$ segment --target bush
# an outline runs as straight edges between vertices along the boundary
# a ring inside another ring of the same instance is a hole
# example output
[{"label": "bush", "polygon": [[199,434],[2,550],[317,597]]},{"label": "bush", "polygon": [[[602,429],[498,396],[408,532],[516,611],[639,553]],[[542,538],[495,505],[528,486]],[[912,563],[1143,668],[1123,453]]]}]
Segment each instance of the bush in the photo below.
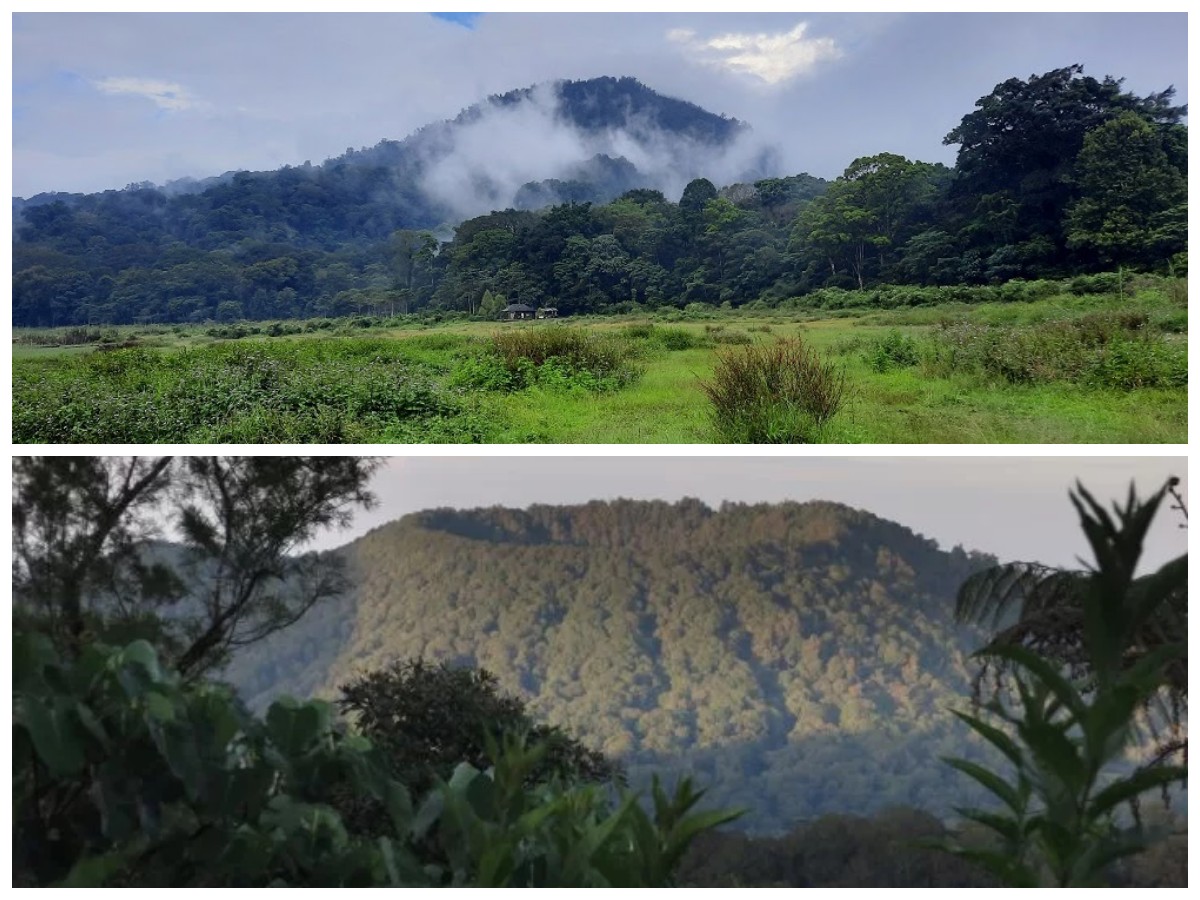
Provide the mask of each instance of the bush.
[{"label": "bush", "polygon": [[[706,341],[688,329],[679,327],[665,327],[649,323],[634,323],[624,327],[620,333],[623,337],[658,345],[667,350],[684,350],[707,345]],[[706,330],[712,327],[706,325]]]},{"label": "bush", "polygon": [[14,637],[13,793],[15,818],[13,875],[19,885],[238,886],[302,884],[369,885],[387,880],[381,845],[351,836],[321,794],[321,784],[337,778],[378,799],[402,821],[410,804],[403,788],[391,781],[366,740],[334,731],[328,703],[279,701],[258,721],[225,688],[211,683],[189,684],[161,666],[151,645],[140,641],[121,649],[92,645],[74,663],[61,662],[44,636],[19,634]]},{"label": "bush", "polygon": [[493,335],[488,349],[509,374],[509,389],[519,389],[537,384],[552,388],[580,388],[592,391],[615,390],[631,382],[639,374],[630,361],[630,347],[625,340],[560,326],[550,326],[500,332]]},{"label": "bush", "polygon": [[865,353],[864,357],[873,370],[881,373],[893,369],[913,366],[920,362],[920,354],[917,343],[912,337],[904,335],[896,329],[892,329],[882,338],[876,339]]},{"label": "bush", "polygon": [[1130,389],[1144,387],[1179,387],[1187,384],[1186,346],[1165,341],[1148,333],[1146,315],[1136,311],[1095,312],[1075,319],[1048,322],[1033,326],[994,326],[965,323],[944,324],[935,334],[933,350],[927,362],[934,373],[967,372],[996,376],[1015,384],[1034,384],[1065,381],[1099,387]]},{"label": "bush", "polygon": [[[360,442],[372,432],[404,426],[415,433],[433,421],[453,421],[463,412],[461,401],[428,378],[427,369],[407,359],[402,341],[330,338],[318,342],[264,341],[216,344],[167,353],[135,348],[39,362],[14,372],[14,439],[32,443],[154,443],[158,442],[309,443]],[[456,440],[477,440],[474,424],[454,438],[441,428],[440,436]]]},{"label": "bush", "polygon": [[753,345],[719,354],[712,380],[701,385],[711,404],[714,425],[724,440],[734,443],[808,443],[817,441],[821,429],[840,409],[845,393],[845,373],[826,361],[797,337],[770,345]]},{"label": "bush", "polygon": [[[601,785],[537,777],[549,748],[511,735],[487,737],[486,772],[464,761],[418,805],[369,740],[337,723],[327,702],[279,700],[258,720],[222,684],[185,681],[161,665],[152,646],[140,640],[122,649],[86,644],[77,660],[63,661],[43,635],[16,633],[13,644],[13,886],[209,887],[300,886],[557,886],[671,886],[675,868],[694,837],[739,815],[735,811],[693,812],[702,794],[684,780],[670,796],[654,780],[649,814],[623,789],[617,802]],[[383,810],[381,833],[357,833],[336,809],[366,800]],[[440,706],[434,712],[452,719],[457,710]]]}]

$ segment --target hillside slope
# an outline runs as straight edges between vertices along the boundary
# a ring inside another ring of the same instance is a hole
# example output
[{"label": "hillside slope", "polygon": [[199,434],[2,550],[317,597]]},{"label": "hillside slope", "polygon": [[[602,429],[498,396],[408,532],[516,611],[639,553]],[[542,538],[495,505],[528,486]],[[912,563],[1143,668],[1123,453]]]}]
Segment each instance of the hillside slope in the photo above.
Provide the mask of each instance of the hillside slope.
[{"label": "hillside slope", "polygon": [[649,771],[692,771],[711,787],[712,802],[751,806],[750,828],[775,829],[825,811],[864,812],[900,802],[939,812],[963,800],[961,780],[948,777],[939,755],[974,751],[948,709],[969,702],[968,651],[979,639],[956,628],[952,616],[954,590],[985,559],[959,550],[947,552],[903,527],[836,504],[727,505],[716,511],[690,499],[677,504],[640,501],[593,502],[582,506],[423,512],[379,528],[344,548],[360,577],[356,594],[309,617],[237,660],[228,675],[258,704],[277,692],[333,694],[352,675],[400,658],[443,659],[493,670],[504,687],[525,697],[532,712],[628,763],[635,783]]}]

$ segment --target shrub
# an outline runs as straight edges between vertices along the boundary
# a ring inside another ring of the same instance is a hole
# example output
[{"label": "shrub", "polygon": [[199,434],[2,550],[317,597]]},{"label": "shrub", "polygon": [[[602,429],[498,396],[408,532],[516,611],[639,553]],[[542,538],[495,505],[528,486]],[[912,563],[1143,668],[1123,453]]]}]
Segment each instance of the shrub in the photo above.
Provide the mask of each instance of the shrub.
[{"label": "shrub", "polygon": [[845,390],[845,373],[823,359],[799,338],[768,345],[753,345],[719,354],[712,380],[701,385],[711,404],[714,426],[726,441],[736,443],[804,443],[817,441],[821,427],[837,413],[843,401]]},{"label": "shrub", "polygon": [[652,344],[657,344],[667,350],[684,350],[706,345],[706,340],[688,329],[680,327],[666,327],[650,323],[634,323],[624,327],[620,333],[624,338],[643,341]]},{"label": "shrub", "polygon": [[1187,382],[1186,347],[1154,337],[1145,326],[1148,320],[1144,314],[1132,311],[1094,312],[1075,319],[1047,322],[1034,326],[995,326],[966,323],[944,323],[936,333],[928,364],[935,373],[964,372],[996,376],[1015,384],[1035,384],[1059,381],[1123,389],[1185,386]]},{"label": "shrub", "polygon": [[627,340],[560,326],[542,328],[529,328],[495,333],[490,340],[489,351],[498,359],[510,376],[510,388],[517,389],[539,384],[554,388],[578,387],[593,391],[617,389],[633,380],[638,374],[630,361],[631,353]]},{"label": "shrub", "polygon": [[[461,399],[433,384],[425,368],[408,359],[403,341],[329,338],[318,342],[264,341],[213,344],[166,354],[142,348],[120,349],[74,358],[43,361],[14,373],[14,438],[31,443],[90,443],[223,442],[301,443],[362,442],[370,433],[403,425],[419,439],[420,427],[435,422],[453,421],[462,411]],[[476,440],[473,427],[454,440]]]},{"label": "shrub", "polygon": [[674,351],[691,349],[705,345],[705,341],[698,335],[684,328],[672,327],[659,327],[655,334],[656,340],[667,350]]},{"label": "shrub", "polygon": [[19,634],[14,637],[13,793],[15,817],[14,883],[24,885],[217,886],[289,884],[367,885],[387,880],[380,844],[352,837],[321,795],[321,784],[336,777],[379,799],[402,822],[410,802],[403,788],[391,781],[366,740],[334,731],[328,703],[276,702],[263,720],[255,720],[224,687],[209,683],[189,684],[161,666],[152,647],[141,640],[121,649],[92,645],[74,663],[61,662],[44,636]]},{"label": "shrub", "polygon": [[[464,761],[418,805],[371,741],[334,721],[328,702],[279,700],[258,720],[222,684],[186,680],[161,665],[152,646],[140,640],[122,649],[85,644],[78,659],[62,661],[45,636],[17,633],[13,643],[13,885],[146,887],[361,886],[671,886],[675,868],[694,837],[739,815],[735,811],[694,812],[701,795],[685,778],[671,796],[652,782],[652,814],[642,810],[637,796],[621,790],[617,803],[603,786],[536,776],[550,748],[509,734],[487,738],[486,772]],[[358,833],[337,810],[366,799],[383,810],[381,833]],[[455,710],[439,707],[435,712],[453,717]]]},{"label": "shrub", "polygon": [[885,336],[874,341],[864,355],[866,360],[874,371],[882,373],[892,369],[914,366],[920,361],[920,354],[917,343],[912,337],[904,335],[896,329],[891,329]]}]

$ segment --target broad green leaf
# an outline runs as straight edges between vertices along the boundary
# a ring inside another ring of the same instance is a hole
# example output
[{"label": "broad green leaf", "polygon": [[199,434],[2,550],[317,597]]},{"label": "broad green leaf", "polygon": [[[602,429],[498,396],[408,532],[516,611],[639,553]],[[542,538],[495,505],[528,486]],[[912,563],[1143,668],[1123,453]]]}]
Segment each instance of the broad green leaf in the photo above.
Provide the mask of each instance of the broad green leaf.
[{"label": "broad green leaf", "polygon": [[444,811],[445,801],[442,791],[435,789],[428,794],[413,820],[409,832],[413,840],[419,840],[423,839],[433,824],[439,821]]},{"label": "broad green leaf", "polygon": [[175,719],[175,708],[172,702],[162,694],[152,690],[146,694],[145,701],[148,714],[161,722],[169,722]]},{"label": "broad green leaf", "polygon": [[40,699],[26,695],[17,697],[14,707],[14,721],[27,731],[40,758],[55,778],[67,778],[81,771],[85,762],[83,748],[78,735],[71,726],[72,718],[66,709],[47,707]]},{"label": "broad green leaf", "polygon": [[448,784],[449,788],[454,791],[460,791],[465,789],[474,779],[483,774],[469,763],[463,762],[458,764],[452,774]]},{"label": "broad green leaf", "polygon": [[157,682],[163,678],[157,654],[153,647],[146,640],[137,640],[125,647],[121,652],[121,658],[123,662],[135,664],[143,668],[152,681]]}]

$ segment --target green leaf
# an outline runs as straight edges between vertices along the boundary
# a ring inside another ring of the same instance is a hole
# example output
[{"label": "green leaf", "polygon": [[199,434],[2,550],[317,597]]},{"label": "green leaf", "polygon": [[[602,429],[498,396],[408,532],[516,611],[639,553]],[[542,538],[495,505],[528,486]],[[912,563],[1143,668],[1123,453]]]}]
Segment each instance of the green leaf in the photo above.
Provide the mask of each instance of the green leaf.
[{"label": "green leaf", "polygon": [[747,809],[736,809],[734,810],[714,810],[696,813],[681,820],[675,824],[668,837],[666,855],[667,868],[673,868],[685,852],[696,835],[737,819],[746,814]]},{"label": "green leaf", "polygon": [[428,794],[413,820],[409,832],[413,840],[418,841],[424,838],[431,826],[441,818],[445,808],[445,800],[442,791],[435,789]]},{"label": "green leaf", "polygon": [[1046,659],[1028,648],[1015,645],[994,645],[977,654],[997,657],[1018,665],[1037,677],[1071,713],[1076,718],[1081,716],[1085,708],[1083,699],[1078,692],[1062,674]]},{"label": "green leaf", "polygon": [[1022,833],[1019,823],[1016,819],[974,808],[955,807],[955,812],[964,818],[978,823],[994,831],[1011,843],[1016,844],[1020,842]]},{"label": "green leaf", "polygon": [[1020,748],[1006,733],[976,717],[954,710],[950,710],[956,717],[963,721],[984,738],[996,747],[1011,761],[1018,767],[1023,764],[1023,758]]},{"label": "green leaf", "polygon": [[83,748],[71,724],[72,720],[67,710],[60,708],[49,708],[38,698],[27,696],[18,696],[14,710],[14,720],[28,732],[39,757],[55,778],[67,778],[81,771],[85,762]]},{"label": "green leaf", "polygon": [[1187,767],[1167,766],[1157,766],[1142,769],[1110,785],[1096,795],[1088,806],[1088,817],[1096,818],[1108,812],[1121,803],[1154,788],[1185,780],[1187,776]]},{"label": "green leaf", "polygon": [[267,729],[272,742],[289,759],[300,755],[309,748],[322,734],[327,732],[330,718],[328,704],[321,701],[310,701],[300,705],[289,698],[272,703],[267,714]]},{"label": "green leaf", "polygon": [[478,776],[482,774],[481,772],[469,763],[463,762],[457,765],[448,783],[448,787],[454,791],[462,791]]},{"label": "green leaf", "polygon": [[57,662],[57,657],[52,644],[44,635],[33,633],[13,633],[13,656],[12,665],[14,690],[24,691],[33,690],[35,686],[43,684],[43,671]]},{"label": "green leaf", "polygon": [[1042,722],[1032,722],[1019,727],[1019,731],[1037,761],[1044,775],[1048,775],[1074,793],[1078,794],[1088,776],[1076,745],[1061,728],[1053,724]]},{"label": "green leaf", "polygon": [[1178,659],[1187,659],[1187,643],[1173,643],[1154,648],[1143,655],[1136,663],[1123,673],[1122,681],[1138,686],[1147,694],[1162,684],[1161,671],[1170,663]]},{"label": "green leaf", "polygon": [[175,719],[175,709],[173,703],[161,693],[152,691],[146,694],[145,701],[148,714],[155,719],[161,722],[169,722]]},{"label": "green leaf", "polygon": [[1015,813],[1020,814],[1024,806],[1023,799],[1017,789],[1009,784],[1001,777],[979,765],[960,758],[942,757],[945,763],[969,776],[986,788],[1003,802]]},{"label": "green leaf", "polygon": [[142,667],[153,682],[161,681],[163,676],[156,651],[146,640],[137,640],[125,647],[121,652],[121,658],[123,662],[132,663]]},{"label": "green leaf", "polygon": [[65,888],[90,887],[101,887],[124,867],[125,863],[124,855],[117,850],[109,853],[93,856],[85,856],[77,860],[66,877],[54,886]]}]

